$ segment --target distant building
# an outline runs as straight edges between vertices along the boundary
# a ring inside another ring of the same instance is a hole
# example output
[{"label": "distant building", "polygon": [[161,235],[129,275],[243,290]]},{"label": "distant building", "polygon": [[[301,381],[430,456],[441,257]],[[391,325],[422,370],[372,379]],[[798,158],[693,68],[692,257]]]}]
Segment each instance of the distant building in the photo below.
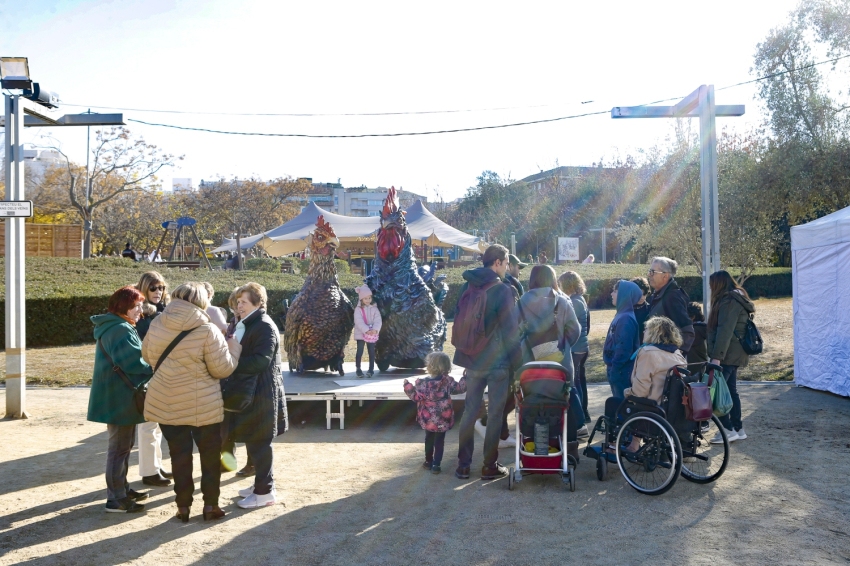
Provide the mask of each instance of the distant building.
[{"label": "distant building", "polygon": [[[306,202],[302,199],[302,203],[313,202],[318,206],[326,210],[342,215],[360,217],[379,216],[388,190],[386,187],[368,188],[364,186],[353,188],[345,188],[340,182],[334,183],[313,183],[311,178],[304,177],[297,180],[309,182],[311,187],[306,194]],[[414,204],[418,199],[427,204],[427,197],[399,189],[398,192],[401,208],[407,208]]]},{"label": "distant building", "polygon": [[597,174],[605,168],[593,166],[592,167],[576,166],[561,166],[556,168],[525,177],[521,181],[527,184],[530,189],[539,191],[557,181],[563,189],[568,186],[576,180],[589,175]]},{"label": "distant building", "polygon": [[193,187],[191,178],[172,178],[172,192],[175,193],[188,192],[192,192],[195,190]]},{"label": "distant building", "polygon": [[24,149],[23,152],[25,171],[30,174],[32,180],[36,182],[42,178],[49,168],[66,165],[66,161],[60,152],[55,150],[33,149]]}]

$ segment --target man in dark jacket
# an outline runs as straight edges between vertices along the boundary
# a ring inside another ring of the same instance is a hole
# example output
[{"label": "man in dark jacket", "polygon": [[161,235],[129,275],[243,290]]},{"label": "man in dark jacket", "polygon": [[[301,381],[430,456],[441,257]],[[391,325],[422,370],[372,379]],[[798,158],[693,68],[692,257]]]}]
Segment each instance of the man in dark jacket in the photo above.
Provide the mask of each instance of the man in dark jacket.
[{"label": "man in dark jacket", "polygon": [[647,320],[656,316],[663,316],[672,320],[679,329],[682,335],[683,343],[680,349],[686,357],[695,337],[693,325],[687,311],[689,300],[687,293],[679,287],[674,278],[678,267],[677,262],[667,257],[654,257],[651,262],[648,274],[648,280],[654,292],[649,297],[649,312]]},{"label": "man in dark jacket", "polygon": [[[465,271],[462,276],[466,281],[460,291],[460,297],[470,287],[484,288],[488,286],[484,314],[484,332],[487,341],[483,350],[473,357],[457,349],[453,360],[454,364],[465,368],[467,388],[465,407],[459,430],[459,440],[458,467],[455,474],[459,479],[469,479],[474,446],[474,423],[483,399],[483,390],[488,389],[488,422],[484,442],[482,479],[490,479],[507,474],[507,469],[498,463],[498,446],[505,403],[509,388],[511,367],[519,367],[518,316],[515,300],[515,291],[508,285],[497,283],[504,278],[509,264],[507,248],[500,245],[492,245],[484,253],[482,259],[483,267]],[[455,323],[457,329],[458,316],[456,312]]]},{"label": "man in dark jacket", "polygon": [[514,287],[517,292],[519,298],[521,298],[524,293],[524,289],[519,280],[520,270],[527,266],[528,264],[521,262],[518,257],[512,254],[508,254],[509,264],[505,276],[505,282]]}]

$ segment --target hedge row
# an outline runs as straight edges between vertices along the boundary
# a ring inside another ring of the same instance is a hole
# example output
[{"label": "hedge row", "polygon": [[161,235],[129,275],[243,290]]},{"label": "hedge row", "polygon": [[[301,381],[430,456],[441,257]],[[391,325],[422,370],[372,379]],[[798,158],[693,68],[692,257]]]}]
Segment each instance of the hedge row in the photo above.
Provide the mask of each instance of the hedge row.
[{"label": "hedge row", "polygon": [[[56,346],[92,342],[90,316],[104,312],[108,296],[121,286],[136,283],[142,273],[150,269],[151,264],[137,264],[117,258],[106,258],[85,261],[60,258],[27,258],[27,345],[31,347]],[[274,315],[279,313],[285,300],[291,300],[300,291],[303,281],[302,275],[282,274],[267,260],[247,260],[258,261],[260,270],[242,272],[201,270],[192,272],[184,270],[159,268],[171,288],[187,280],[207,280],[217,289],[213,304],[225,306],[230,290],[248,281],[255,281],[267,287],[269,298],[269,312]],[[610,307],[610,294],[614,280],[629,278],[646,271],[646,266],[632,265],[602,265],[598,266],[570,266],[581,273],[587,283],[589,304],[594,308]],[[744,285],[751,296],[791,296],[791,271],[776,269],[752,276]],[[453,313],[463,281],[462,277],[463,267],[445,270],[449,291],[442,309],[447,313]],[[345,292],[353,302],[356,298],[355,287],[363,282],[359,273],[347,273],[347,265],[340,261],[340,282]],[[683,274],[676,278],[693,300],[701,300],[702,280],[694,274]],[[0,317],[0,339],[5,340],[5,317]],[[530,268],[522,271],[526,287]],[[5,287],[0,285],[0,300],[5,292]],[[5,270],[0,258],[0,269]],[[0,302],[0,310],[6,306]],[[559,273],[565,268],[558,266]]]}]

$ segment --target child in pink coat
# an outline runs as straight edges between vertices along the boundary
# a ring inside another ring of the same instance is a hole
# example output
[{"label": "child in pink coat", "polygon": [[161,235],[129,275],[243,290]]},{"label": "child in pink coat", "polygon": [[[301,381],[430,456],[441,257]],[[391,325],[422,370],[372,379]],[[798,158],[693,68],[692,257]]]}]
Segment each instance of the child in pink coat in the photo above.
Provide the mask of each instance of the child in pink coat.
[{"label": "child in pink coat", "polygon": [[458,383],[449,375],[452,365],[449,356],[442,352],[432,352],[426,357],[427,371],[431,377],[424,379],[417,379],[414,386],[404,379],[404,391],[411,400],[417,403],[417,421],[426,432],[425,441],[425,460],[423,467],[436,475],[442,471],[440,466],[444,448],[445,433],[454,425],[454,414],[451,395],[465,393],[466,389],[465,375]]},{"label": "child in pink coat", "polygon": [[364,377],[361,367],[364,346],[368,348],[369,360],[369,369],[366,374],[366,378],[372,378],[374,374],[375,350],[375,344],[381,328],[382,320],[378,307],[372,303],[372,290],[365,284],[354,289],[358,294],[359,301],[354,313],[354,336],[357,345],[356,356],[356,374],[359,379]]}]

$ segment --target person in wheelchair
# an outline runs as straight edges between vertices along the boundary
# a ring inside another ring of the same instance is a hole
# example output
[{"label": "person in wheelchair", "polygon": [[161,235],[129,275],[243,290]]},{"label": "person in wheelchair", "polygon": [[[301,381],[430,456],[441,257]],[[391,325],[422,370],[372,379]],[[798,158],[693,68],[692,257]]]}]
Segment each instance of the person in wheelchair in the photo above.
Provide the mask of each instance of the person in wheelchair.
[{"label": "person in wheelchair", "polygon": [[[624,390],[624,397],[641,404],[654,406],[662,399],[667,372],[671,367],[687,363],[680,350],[682,339],[680,331],[671,319],[659,316],[648,320],[645,327],[644,342],[632,357],[635,361],[631,377],[631,387]],[[617,417],[617,413],[625,398],[609,397],[605,404],[605,415],[613,423]],[[636,452],[640,445],[639,439],[634,436],[627,450],[631,452]]]}]

